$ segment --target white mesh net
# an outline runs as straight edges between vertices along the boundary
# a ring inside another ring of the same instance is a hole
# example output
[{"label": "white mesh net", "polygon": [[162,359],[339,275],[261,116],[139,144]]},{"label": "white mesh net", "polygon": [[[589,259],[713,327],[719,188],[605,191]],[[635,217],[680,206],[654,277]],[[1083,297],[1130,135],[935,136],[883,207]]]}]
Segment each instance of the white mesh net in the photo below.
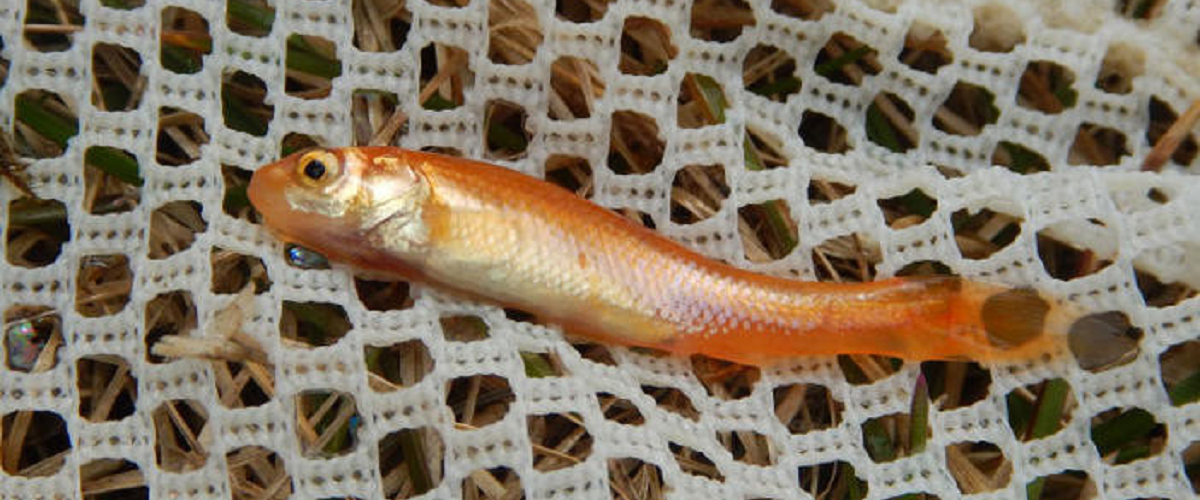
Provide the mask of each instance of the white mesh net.
[{"label": "white mesh net", "polygon": [[[1066,2],[1051,8],[1032,2],[703,2],[665,0],[598,2],[472,0],[464,6],[338,1],[275,2],[268,30],[253,28],[261,6],[211,0],[125,2],[50,2],[9,0],[0,5],[0,36],[8,76],[0,88],[0,118],[23,150],[54,150],[52,134],[29,124],[45,113],[77,117],[77,131],[60,154],[28,159],[36,194],[64,206],[69,234],[56,258],[21,264],[23,226],[40,224],[9,187],[0,191],[8,237],[2,276],[8,358],[0,379],[5,497],[74,497],[114,490],[174,498],[458,497],[501,498],[509,490],[538,498],[877,498],[913,493],[1017,497],[1032,484],[1050,498],[1188,497],[1196,484],[1184,468],[1200,454],[1197,405],[1172,400],[1195,372],[1200,279],[1200,195],[1194,137],[1156,175],[1136,172],[1166,124],[1200,95],[1200,4],[1191,1],[1147,2],[1150,12],[1115,2]],[[661,232],[711,256],[763,272],[829,280],[849,263],[888,277],[922,262],[964,275],[1040,287],[1098,311],[1122,311],[1143,336],[1119,363],[1085,369],[1069,357],[1013,367],[814,358],[754,371],[609,347],[570,344],[559,331],[416,284],[411,289],[356,279],[351,270],[298,267],[237,200],[246,174],[302,139],[300,133],[325,146],[359,144],[376,135],[408,148],[448,148],[542,177],[588,165],[592,199],[605,206],[640,211]],[[148,353],[164,334],[218,338],[238,331],[262,346],[270,362],[172,361]],[[694,224],[673,214],[706,187],[679,181],[688,165],[720,165],[728,191],[718,210]],[[794,224],[799,243],[779,257],[745,220],[767,203]],[[62,333],[56,355],[21,362],[20,326],[28,316]],[[913,396],[923,371],[932,383],[927,442],[912,439]],[[717,86],[724,95],[723,118],[695,128],[698,95]],[[141,187],[95,169],[108,153],[108,164],[138,163]],[[529,141],[491,137],[489,124],[511,119],[524,124]],[[321,38],[334,49],[336,70],[302,57],[320,50]],[[345,334],[315,347],[305,334],[337,324]],[[106,78],[137,81],[130,95],[102,93]],[[537,12],[535,29],[498,21],[531,8]],[[1048,423],[1035,421],[1054,393],[1064,402]],[[269,282],[250,300],[234,294],[243,284]],[[584,109],[562,98],[571,88],[588,95]],[[837,251],[864,246],[867,265]],[[434,65],[458,68],[442,82]],[[1113,437],[1132,425],[1136,439]]]}]

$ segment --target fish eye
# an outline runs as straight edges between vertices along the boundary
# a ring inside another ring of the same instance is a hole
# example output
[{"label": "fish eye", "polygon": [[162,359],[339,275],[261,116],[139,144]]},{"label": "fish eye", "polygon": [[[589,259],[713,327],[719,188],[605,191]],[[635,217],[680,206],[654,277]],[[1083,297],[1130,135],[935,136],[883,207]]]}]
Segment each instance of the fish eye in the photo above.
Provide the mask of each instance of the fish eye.
[{"label": "fish eye", "polygon": [[318,182],[326,173],[326,168],[322,162],[318,159],[310,159],[304,166],[304,174],[311,179]]},{"label": "fish eye", "polygon": [[337,159],[333,154],[323,151],[317,151],[303,155],[297,165],[298,173],[301,179],[312,185],[318,185],[326,183],[336,176],[338,172],[338,166]]}]

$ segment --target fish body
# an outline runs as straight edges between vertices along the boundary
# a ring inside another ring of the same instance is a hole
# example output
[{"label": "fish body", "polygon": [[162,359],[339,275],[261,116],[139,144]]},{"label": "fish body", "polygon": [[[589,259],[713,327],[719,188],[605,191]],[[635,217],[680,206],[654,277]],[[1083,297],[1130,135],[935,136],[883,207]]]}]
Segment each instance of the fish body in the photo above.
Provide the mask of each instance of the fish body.
[{"label": "fish body", "polygon": [[878,354],[911,359],[1009,360],[1033,357],[1060,348],[1070,318],[1035,291],[949,277],[891,279],[867,283],[804,282],[757,274],[712,260],[557,186],[495,165],[391,147],[367,147],[320,150],[294,155],[260,169],[252,179],[248,194],[269,228],[282,237],[361,269],[428,283],[480,299],[528,311],[575,334],[604,341],[755,364],[799,356],[843,354]]}]

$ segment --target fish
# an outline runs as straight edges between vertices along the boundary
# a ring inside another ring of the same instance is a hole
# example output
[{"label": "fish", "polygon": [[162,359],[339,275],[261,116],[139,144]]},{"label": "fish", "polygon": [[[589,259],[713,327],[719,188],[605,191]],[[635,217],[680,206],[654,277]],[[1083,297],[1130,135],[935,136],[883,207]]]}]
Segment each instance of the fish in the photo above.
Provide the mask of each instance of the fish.
[{"label": "fish", "polygon": [[793,358],[847,354],[873,354],[915,360],[1021,361],[1059,352],[1078,313],[1038,290],[956,277],[898,277],[863,283],[800,281],[752,272],[703,255],[554,184],[502,167],[483,162],[393,147],[377,146],[316,149],[294,154],[255,170],[247,193],[267,228],[280,239],[317,251],[331,260],[375,275],[423,283],[472,299],[525,311],[571,335],[605,343],[650,348],[684,356],[697,354],[747,365],[764,365]]}]

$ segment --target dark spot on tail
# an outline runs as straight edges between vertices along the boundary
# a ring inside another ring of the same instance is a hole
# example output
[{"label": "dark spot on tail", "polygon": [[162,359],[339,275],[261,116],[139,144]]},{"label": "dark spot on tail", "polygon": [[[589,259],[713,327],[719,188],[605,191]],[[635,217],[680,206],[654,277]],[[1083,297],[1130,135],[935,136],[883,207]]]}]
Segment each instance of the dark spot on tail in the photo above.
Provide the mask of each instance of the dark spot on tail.
[{"label": "dark spot on tail", "polygon": [[985,330],[992,345],[1002,349],[1011,349],[1024,344],[1040,336],[1044,329],[1045,318],[1049,310],[1049,304],[1034,291],[1026,288],[1019,288],[996,294],[985,300],[982,309],[982,318]]},{"label": "dark spot on tail", "polygon": [[1133,326],[1126,315],[1118,311],[1110,311],[1083,316],[1071,325],[1068,334],[1068,345],[1080,366],[1088,371],[1100,371],[1122,363],[1137,352],[1141,331]]}]

